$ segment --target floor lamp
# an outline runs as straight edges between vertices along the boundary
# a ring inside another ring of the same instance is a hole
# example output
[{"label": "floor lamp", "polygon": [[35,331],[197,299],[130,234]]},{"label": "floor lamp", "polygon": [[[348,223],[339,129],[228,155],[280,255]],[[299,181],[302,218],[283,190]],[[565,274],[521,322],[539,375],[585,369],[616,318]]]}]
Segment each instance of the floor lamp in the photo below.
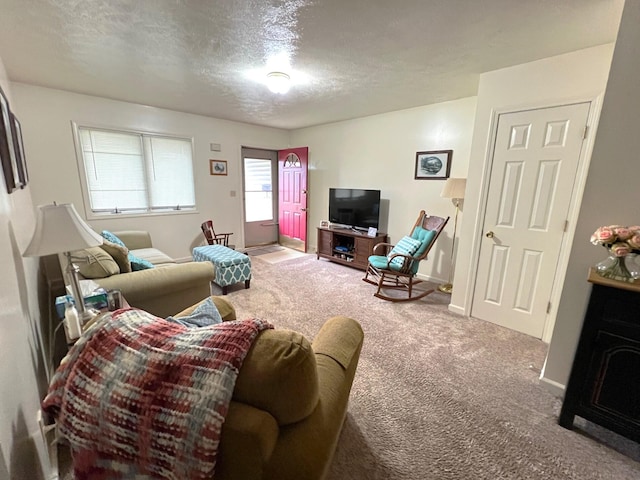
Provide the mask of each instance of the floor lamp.
[{"label": "floor lamp", "polygon": [[466,178],[448,178],[445,183],[440,197],[453,199],[455,205],[454,230],[452,242],[451,257],[451,263],[448,282],[438,286],[438,290],[445,293],[451,293],[453,288],[452,279],[454,268],[454,258],[456,234],[460,200],[464,199],[464,195],[466,186]]}]

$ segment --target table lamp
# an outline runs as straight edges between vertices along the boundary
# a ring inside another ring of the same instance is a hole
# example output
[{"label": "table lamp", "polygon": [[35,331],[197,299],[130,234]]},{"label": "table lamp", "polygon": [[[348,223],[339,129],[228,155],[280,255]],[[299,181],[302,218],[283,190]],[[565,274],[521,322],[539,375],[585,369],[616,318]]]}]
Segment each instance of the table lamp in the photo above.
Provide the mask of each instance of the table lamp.
[{"label": "table lamp", "polygon": [[464,199],[466,184],[466,178],[448,178],[445,183],[440,197],[453,199],[456,208],[454,220],[454,230],[452,242],[451,259],[451,265],[449,273],[448,282],[438,286],[439,291],[446,293],[452,293],[452,278],[454,267],[454,258],[456,234],[460,200]]},{"label": "table lamp", "polygon": [[91,229],[81,218],[72,204],[59,204],[54,203],[50,205],[38,205],[35,233],[22,256],[44,256],[54,254],[63,253],[67,259],[67,265],[66,269],[71,286],[73,296],[80,320],[81,325],[94,315],[86,309],[78,278],[78,268],[73,262],[74,258],[70,252],[100,245],[104,242],[102,237]]}]

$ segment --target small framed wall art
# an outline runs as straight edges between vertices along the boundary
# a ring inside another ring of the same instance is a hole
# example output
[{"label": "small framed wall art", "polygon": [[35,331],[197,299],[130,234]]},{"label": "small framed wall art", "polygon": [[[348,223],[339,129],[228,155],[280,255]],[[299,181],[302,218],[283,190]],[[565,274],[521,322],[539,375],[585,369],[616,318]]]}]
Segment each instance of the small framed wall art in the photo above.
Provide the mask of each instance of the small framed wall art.
[{"label": "small framed wall art", "polygon": [[210,175],[222,175],[227,176],[227,161],[223,160],[218,160],[210,159]]},{"label": "small framed wall art", "polygon": [[11,116],[12,130],[14,149],[17,160],[19,183],[20,188],[24,188],[28,182],[28,174],[24,149],[24,144],[23,142],[21,124],[12,112]]},{"label": "small framed wall art", "polygon": [[18,162],[17,155],[15,149],[14,136],[15,126],[12,128],[11,116],[8,101],[0,87],[0,159],[5,180],[6,188],[8,193],[12,193],[17,188],[24,186],[20,181]]},{"label": "small framed wall art", "polygon": [[449,178],[450,174],[453,150],[439,150],[437,151],[426,151],[416,152],[415,171],[415,179],[445,179]]}]

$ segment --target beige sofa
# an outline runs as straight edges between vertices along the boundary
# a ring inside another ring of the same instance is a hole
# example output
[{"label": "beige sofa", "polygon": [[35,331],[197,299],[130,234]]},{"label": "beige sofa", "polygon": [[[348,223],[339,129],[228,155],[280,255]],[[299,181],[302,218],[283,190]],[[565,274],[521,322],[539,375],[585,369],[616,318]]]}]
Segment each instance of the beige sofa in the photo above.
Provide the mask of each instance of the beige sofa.
[{"label": "beige sofa", "polygon": [[[209,262],[197,262],[177,263],[170,257],[154,247],[149,233],[145,231],[121,231],[113,232],[127,246],[124,250],[107,242],[103,246],[76,252],[73,256],[87,258],[87,261],[78,263],[82,277],[91,279],[107,290],[120,290],[124,298],[131,306],[139,308],[160,317],[166,317],[211,295],[211,282],[214,278],[214,266]],[[136,256],[152,263],[154,268],[135,271],[131,271],[127,259],[127,250]]]},{"label": "beige sofa", "polygon": [[[282,329],[266,330],[259,334],[247,355],[239,372],[228,412],[222,429],[215,475],[215,480],[319,480],[325,477],[330,466],[347,411],[349,396],[358,363],[364,335],[360,324],[351,318],[336,316],[326,321],[311,343],[300,333]],[[236,319],[236,312],[232,305],[222,297],[212,297],[224,321]],[[195,305],[174,316],[187,316],[194,310]]]}]

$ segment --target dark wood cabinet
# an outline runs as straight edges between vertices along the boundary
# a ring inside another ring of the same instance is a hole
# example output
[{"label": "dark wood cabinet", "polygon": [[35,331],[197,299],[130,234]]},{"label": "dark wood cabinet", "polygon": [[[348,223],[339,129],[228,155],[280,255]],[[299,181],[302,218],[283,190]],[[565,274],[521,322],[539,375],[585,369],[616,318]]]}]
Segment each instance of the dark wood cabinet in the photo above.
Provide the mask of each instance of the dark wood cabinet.
[{"label": "dark wood cabinet", "polygon": [[343,228],[322,227],[318,227],[317,244],[317,259],[321,257],[339,263],[365,270],[368,263],[368,257],[373,254],[373,249],[376,244],[388,242],[386,233],[379,233],[373,237],[367,235],[367,233],[362,233]]},{"label": "dark wood cabinet", "polygon": [[636,441],[640,441],[640,284],[625,283],[602,278],[591,269],[588,281],[592,283],[592,290],[559,419],[560,426],[572,429],[575,414]]}]

